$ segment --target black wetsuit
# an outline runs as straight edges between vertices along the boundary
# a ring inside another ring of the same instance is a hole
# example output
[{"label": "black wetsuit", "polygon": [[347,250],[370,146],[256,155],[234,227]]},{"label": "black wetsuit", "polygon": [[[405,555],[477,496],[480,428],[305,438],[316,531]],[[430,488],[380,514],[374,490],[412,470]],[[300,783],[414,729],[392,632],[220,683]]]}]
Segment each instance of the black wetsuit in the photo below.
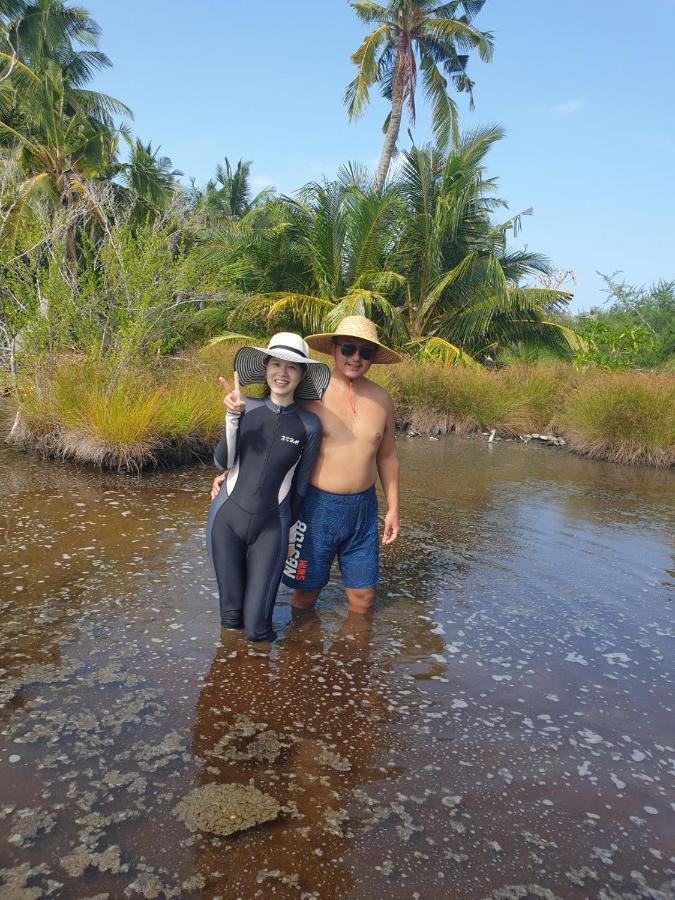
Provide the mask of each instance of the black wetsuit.
[{"label": "black wetsuit", "polygon": [[296,539],[290,526],[296,522],[315,462],[321,438],[321,425],[318,417],[294,403],[285,407],[276,406],[271,400],[245,397],[246,409],[241,416],[227,414],[224,432],[214,454],[215,463],[221,471],[227,469],[228,475],[210,508],[207,531],[207,545],[219,587],[221,623],[226,628],[244,627],[249,640],[272,640],[276,636],[272,626],[272,611],[289,545]]}]

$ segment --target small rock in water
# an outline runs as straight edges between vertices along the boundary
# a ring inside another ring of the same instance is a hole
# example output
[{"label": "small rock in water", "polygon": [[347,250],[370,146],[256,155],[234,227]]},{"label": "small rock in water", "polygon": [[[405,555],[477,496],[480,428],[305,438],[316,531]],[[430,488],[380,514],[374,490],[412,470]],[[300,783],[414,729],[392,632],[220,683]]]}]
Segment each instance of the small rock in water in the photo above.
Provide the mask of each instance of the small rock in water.
[{"label": "small rock in water", "polygon": [[192,790],[175,808],[175,813],[185,824],[190,831],[204,831],[225,836],[251,828],[261,823],[274,820],[279,815],[280,805],[274,798],[251,786],[236,784],[209,784]]}]

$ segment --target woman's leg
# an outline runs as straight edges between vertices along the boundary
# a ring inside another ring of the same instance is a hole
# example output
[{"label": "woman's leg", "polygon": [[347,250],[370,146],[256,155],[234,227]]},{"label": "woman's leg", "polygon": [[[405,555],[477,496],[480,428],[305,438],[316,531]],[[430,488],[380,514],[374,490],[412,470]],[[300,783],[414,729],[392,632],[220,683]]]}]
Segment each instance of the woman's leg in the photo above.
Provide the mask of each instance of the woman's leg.
[{"label": "woman's leg", "polygon": [[247,580],[244,604],[244,625],[247,638],[252,641],[273,641],[277,635],[272,626],[272,613],[288,548],[288,541],[282,538],[288,534],[288,525],[283,526],[283,521],[278,514],[271,513],[265,516],[256,516],[260,529],[255,538],[249,545],[247,560]]},{"label": "woman's leg", "polygon": [[230,514],[232,504],[224,503],[218,511],[213,521],[210,538],[212,556],[219,592],[221,625],[225,628],[242,628],[244,624],[243,615],[243,608],[246,586],[246,546],[233,529]]}]

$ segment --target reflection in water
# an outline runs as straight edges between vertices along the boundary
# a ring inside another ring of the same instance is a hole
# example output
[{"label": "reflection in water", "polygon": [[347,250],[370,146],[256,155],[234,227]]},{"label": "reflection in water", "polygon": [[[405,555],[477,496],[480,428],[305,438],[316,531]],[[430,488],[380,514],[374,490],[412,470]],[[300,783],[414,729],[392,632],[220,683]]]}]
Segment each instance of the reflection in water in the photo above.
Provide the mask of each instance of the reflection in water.
[{"label": "reflection in water", "polygon": [[[238,632],[225,632],[199,696],[193,736],[193,752],[202,762],[201,783],[246,783],[253,777],[256,786],[284,804],[284,817],[276,824],[229,845],[227,882],[217,889],[252,897],[263,872],[280,872],[307,891],[321,888],[321,896],[343,897],[354,888],[353,874],[344,863],[344,833],[350,828],[348,814],[342,804],[352,787],[382,776],[377,765],[385,757],[388,744],[380,723],[392,719],[387,711],[386,686],[370,663],[372,617],[349,615],[335,634],[327,635],[316,612],[296,613],[274,655],[250,648]],[[223,841],[203,841],[196,852],[198,869],[209,879],[216,868]]]},{"label": "reflection in water", "polygon": [[[196,468],[130,480],[0,451],[0,693],[5,703],[1,716],[0,892],[8,896],[285,897],[525,897],[672,898],[673,650],[672,475],[584,461],[554,450],[468,440],[402,441],[404,536],[384,554],[380,598],[374,619],[347,616],[338,584],[330,584],[316,613],[294,618],[283,595],[274,612],[281,638],[267,654],[226,632],[217,640],[217,600],[202,543],[211,472]],[[189,833],[175,814],[177,804],[200,785],[251,782],[284,806],[278,820],[228,838]]]}]

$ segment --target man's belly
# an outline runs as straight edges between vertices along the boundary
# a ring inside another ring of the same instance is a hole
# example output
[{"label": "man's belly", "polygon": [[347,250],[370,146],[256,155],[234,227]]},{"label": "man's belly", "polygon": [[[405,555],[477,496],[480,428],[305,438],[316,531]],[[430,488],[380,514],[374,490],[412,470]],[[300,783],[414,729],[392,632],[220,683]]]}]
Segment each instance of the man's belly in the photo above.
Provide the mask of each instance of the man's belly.
[{"label": "man's belly", "polygon": [[340,451],[336,449],[328,453],[321,452],[310,480],[311,484],[319,489],[335,493],[349,494],[361,492],[371,487],[377,479],[376,457],[371,448],[356,447],[352,446],[347,450]]}]

